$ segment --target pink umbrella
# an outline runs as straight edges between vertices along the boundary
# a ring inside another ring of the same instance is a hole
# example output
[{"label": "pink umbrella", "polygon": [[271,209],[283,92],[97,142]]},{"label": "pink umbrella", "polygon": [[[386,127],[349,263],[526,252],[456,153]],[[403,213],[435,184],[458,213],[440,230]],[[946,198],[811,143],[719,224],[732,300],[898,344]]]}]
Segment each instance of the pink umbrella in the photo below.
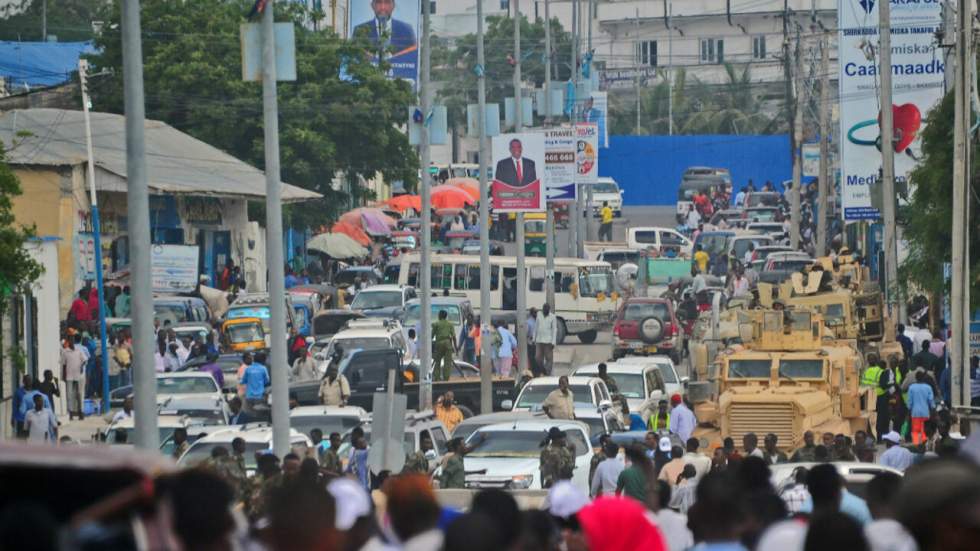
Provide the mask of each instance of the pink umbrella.
[{"label": "pink umbrella", "polygon": [[397,225],[394,219],[387,215],[382,210],[375,208],[364,207],[355,209],[346,213],[339,218],[339,221],[346,222],[352,225],[360,227],[366,232],[371,235],[390,235],[390,229]]},{"label": "pink umbrella", "polygon": [[466,191],[459,187],[448,185],[440,185],[432,188],[431,193],[431,206],[437,209],[446,208],[462,208],[466,205],[471,205],[476,204],[476,200]]}]

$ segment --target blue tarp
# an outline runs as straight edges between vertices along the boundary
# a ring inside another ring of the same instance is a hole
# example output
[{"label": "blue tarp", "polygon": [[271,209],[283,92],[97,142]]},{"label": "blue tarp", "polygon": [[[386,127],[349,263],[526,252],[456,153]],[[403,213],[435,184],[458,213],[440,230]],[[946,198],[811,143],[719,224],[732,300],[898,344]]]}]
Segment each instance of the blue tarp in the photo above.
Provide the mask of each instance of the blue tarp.
[{"label": "blue tarp", "polygon": [[83,53],[95,53],[91,42],[18,42],[0,41],[0,76],[6,80],[8,89],[14,92],[28,88],[53,86],[68,81],[72,73],[77,71],[79,58]]},{"label": "blue tarp", "polygon": [[769,180],[776,184],[791,178],[792,166],[789,150],[789,135],[714,135],[644,136],[610,136],[610,148],[600,150],[599,175],[613,177],[624,191],[623,197],[625,205],[667,205],[676,203],[678,189],[684,170],[691,166],[729,168],[736,191],[751,178],[757,187]]}]

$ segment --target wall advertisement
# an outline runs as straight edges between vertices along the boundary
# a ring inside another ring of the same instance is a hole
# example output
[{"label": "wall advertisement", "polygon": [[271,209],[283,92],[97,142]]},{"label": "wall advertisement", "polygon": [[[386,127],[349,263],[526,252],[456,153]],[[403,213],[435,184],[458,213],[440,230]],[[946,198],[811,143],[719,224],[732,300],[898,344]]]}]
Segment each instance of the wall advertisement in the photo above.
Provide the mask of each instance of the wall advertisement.
[{"label": "wall advertisement", "polygon": [[[845,220],[873,220],[879,217],[877,209],[873,208],[869,190],[870,186],[878,177],[881,166],[879,116],[880,111],[879,98],[878,58],[875,54],[878,46],[879,0],[838,0],[839,31],[840,161],[842,173],[842,204]],[[936,49],[934,33],[941,24],[941,3],[936,0],[891,0],[891,39],[895,166],[896,179],[907,178],[921,153],[920,135],[930,109],[938,102],[943,93],[944,65],[942,51]]]},{"label": "wall advertisement", "polygon": [[199,250],[198,246],[182,245],[166,245],[156,244],[151,246],[151,282],[153,293],[186,293],[193,292],[197,286],[199,274]]},{"label": "wall advertisement", "polygon": [[547,201],[573,201],[576,197],[576,184],[594,183],[598,176],[598,134],[597,125],[592,123],[581,123],[573,127],[560,127],[544,130],[545,164],[544,181]]}]

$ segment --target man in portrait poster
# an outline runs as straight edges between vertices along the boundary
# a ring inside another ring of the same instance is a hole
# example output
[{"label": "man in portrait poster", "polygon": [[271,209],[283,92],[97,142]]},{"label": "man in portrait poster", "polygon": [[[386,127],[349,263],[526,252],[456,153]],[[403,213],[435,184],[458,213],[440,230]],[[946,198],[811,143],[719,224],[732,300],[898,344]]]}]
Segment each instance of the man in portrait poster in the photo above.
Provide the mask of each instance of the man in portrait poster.
[{"label": "man in portrait poster", "polygon": [[543,134],[512,134],[494,137],[494,154],[499,157],[495,165],[492,191],[494,210],[498,212],[539,211],[543,209],[543,184],[537,173],[537,168],[544,159],[544,145]]}]

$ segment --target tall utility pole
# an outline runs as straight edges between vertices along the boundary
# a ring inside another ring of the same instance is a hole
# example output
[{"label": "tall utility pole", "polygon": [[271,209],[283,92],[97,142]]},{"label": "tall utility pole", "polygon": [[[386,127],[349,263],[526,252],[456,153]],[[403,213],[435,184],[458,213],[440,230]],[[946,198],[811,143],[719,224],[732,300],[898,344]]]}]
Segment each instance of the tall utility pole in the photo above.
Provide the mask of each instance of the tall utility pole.
[{"label": "tall utility pole", "polygon": [[792,97],[794,109],[792,144],[792,172],[793,188],[790,195],[791,226],[790,233],[790,246],[795,249],[800,245],[800,234],[801,210],[800,206],[801,196],[802,164],[801,154],[803,105],[805,101],[805,93],[802,76],[800,35],[797,31],[794,66],[796,70],[794,76],[794,83],[795,92]]},{"label": "tall utility pole", "polygon": [[668,86],[668,135],[673,135],[673,83],[672,54],[672,36],[673,32],[672,25],[672,2],[668,6],[668,66],[667,70]]},{"label": "tall utility pole", "polygon": [[820,157],[817,198],[818,203],[817,216],[816,252],[818,256],[823,255],[827,247],[827,227],[830,213],[829,208],[832,203],[829,199],[830,181],[830,153],[829,149],[830,115],[829,64],[829,44],[828,35],[825,31],[821,39],[821,81],[819,114],[820,136]]},{"label": "tall utility pole", "polygon": [[[571,74],[570,79],[572,83],[570,96],[571,100],[570,121],[574,129],[577,120],[578,66],[578,34],[579,0],[572,0],[572,36],[570,42],[570,54]],[[569,206],[569,257],[578,257],[579,253],[580,233],[581,203],[579,196],[579,185],[575,182],[575,198]]]},{"label": "tall utility pole", "polygon": [[495,330],[492,326],[490,286],[491,284],[489,250],[489,190],[487,174],[489,169],[486,121],[486,89],[485,66],[483,0],[477,0],[477,63],[478,93],[479,163],[480,199],[479,203],[480,257],[480,314],[481,346],[480,362],[481,386],[481,414],[492,414],[492,340],[489,332]]},{"label": "tall utility pole", "polygon": [[290,450],[287,362],[286,357],[286,326],[282,216],[276,60],[274,22],[274,0],[268,0],[262,14],[262,50],[263,62],[262,81],[266,192],[266,251],[269,282],[271,340],[268,361],[271,383],[273,442],[273,452],[281,458]]},{"label": "tall utility pole", "polygon": [[159,448],[156,399],[156,374],[154,366],[155,343],[153,321],[154,316],[151,281],[151,251],[148,179],[145,150],[145,113],[139,0],[122,0],[121,7],[125,123],[126,133],[127,210],[130,262],[131,312],[133,347],[132,358],[133,372],[135,445],[139,448],[156,452]]},{"label": "tall utility pole", "polygon": [[90,188],[91,213],[95,248],[96,278],[99,307],[99,318],[101,353],[103,411],[109,412],[110,407],[110,392],[108,364],[109,360],[106,325],[106,306],[104,286],[100,219],[95,182],[94,160],[89,108],[89,96],[87,88],[87,77],[88,61],[84,59],[79,59],[79,69],[80,87],[82,96],[83,112],[86,136],[87,162],[87,172]]},{"label": "tall utility pole", "polygon": [[[420,107],[423,121],[420,134],[422,231],[421,268],[419,276],[421,283],[420,305],[421,309],[419,342],[420,346],[420,357],[419,412],[432,408],[432,368],[431,301],[431,198],[430,187],[431,177],[429,173],[430,157],[428,118],[431,107],[429,93],[430,61],[430,1],[422,0],[422,31],[419,82]],[[481,164],[483,160],[481,151]]]},{"label": "tall utility pole", "polygon": [[[551,205],[546,197],[546,275],[545,279],[546,295],[546,302],[554,308],[555,300],[555,286],[554,282],[555,260],[555,225],[554,212]],[[551,115],[552,104],[551,91],[552,51],[550,21],[550,0],[544,0],[545,24],[545,127],[550,129],[552,120]]]},{"label": "tall utility pole", "polygon": [[[526,291],[525,243],[524,212],[518,212],[516,216],[516,229],[515,233],[517,249],[516,260],[516,288],[518,288],[516,306],[517,314],[516,318],[518,347],[518,371],[515,379],[519,379],[526,371],[528,359],[527,354],[527,318]],[[521,57],[521,24],[520,1],[514,1],[514,47],[515,67],[513,79],[514,91],[514,110],[515,132],[520,133],[523,129],[523,113],[521,84],[522,80],[521,75],[522,64]],[[542,192],[546,192],[542,186]]]},{"label": "tall utility pole", "polygon": [[641,133],[641,96],[640,79],[639,75],[641,67],[643,67],[642,44],[640,40],[639,13],[638,7],[635,11],[635,29],[636,33],[635,46],[635,53],[636,59],[634,81],[634,88],[636,97],[635,106],[636,113],[635,116],[635,135],[639,136]]},{"label": "tall utility pole", "polygon": [[954,407],[965,407],[971,405],[971,389],[967,358],[969,354],[970,331],[969,254],[969,195],[967,191],[970,177],[970,141],[969,136],[970,96],[968,82],[973,82],[972,29],[972,11],[967,2],[960,2],[957,11],[957,24],[955,37],[954,122],[952,224],[951,324],[953,331],[951,342],[951,393]]},{"label": "tall utility pole", "polygon": [[894,132],[893,128],[891,46],[890,35],[890,2],[883,1],[879,4],[879,30],[880,34],[879,55],[880,103],[880,121],[882,162],[881,203],[882,207],[883,239],[886,281],[885,294],[891,319],[897,319],[898,293],[897,289],[898,277],[895,209]]}]

